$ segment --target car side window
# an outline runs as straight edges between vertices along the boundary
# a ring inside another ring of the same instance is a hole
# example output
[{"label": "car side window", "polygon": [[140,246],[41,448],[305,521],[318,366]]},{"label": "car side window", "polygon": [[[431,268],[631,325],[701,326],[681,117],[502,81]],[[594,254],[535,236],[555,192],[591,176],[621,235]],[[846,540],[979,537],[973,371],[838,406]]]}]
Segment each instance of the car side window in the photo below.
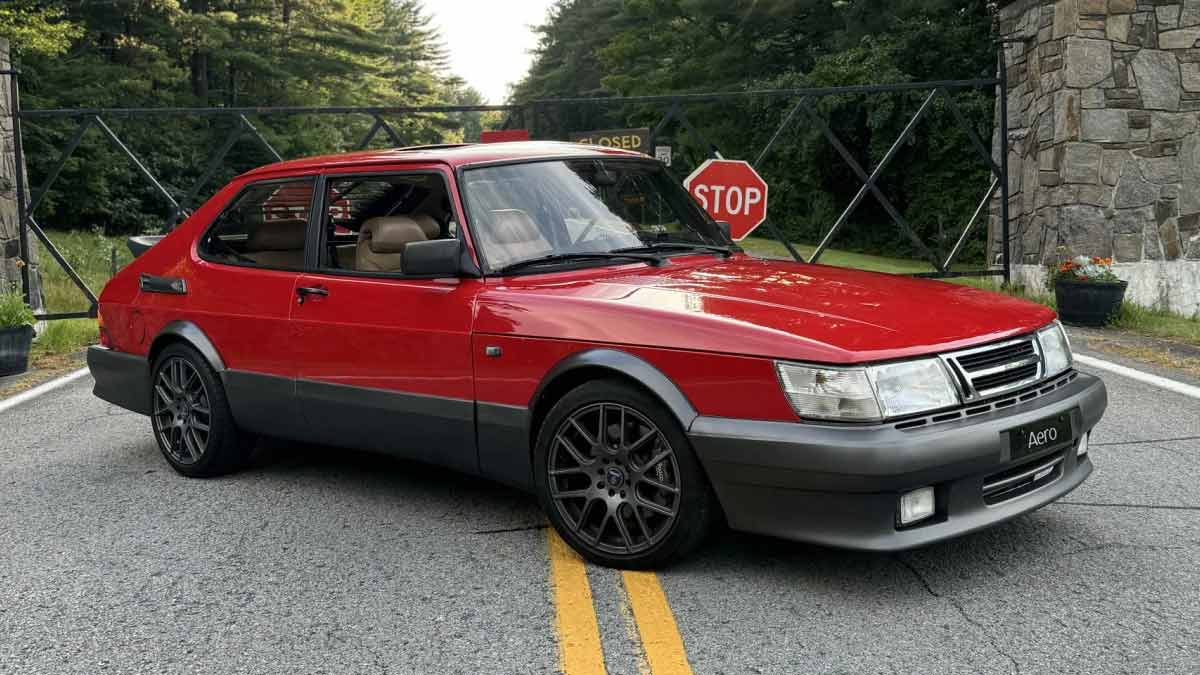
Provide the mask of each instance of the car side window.
[{"label": "car side window", "polygon": [[458,237],[458,228],[450,204],[448,188],[443,175],[435,172],[412,172],[381,175],[351,176],[330,176],[326,182],[325,208],[320,267],[325,270],[385,274],[402,274],[402,252],[409,243]]},{"label": "car side window", "polygon": [[314,178],[264,182],[250,185],[216,219],[200,243],[200,255],[206,259],[224,263],[280,269],[301,270],[304,266],[306,232],[313,201]]}]

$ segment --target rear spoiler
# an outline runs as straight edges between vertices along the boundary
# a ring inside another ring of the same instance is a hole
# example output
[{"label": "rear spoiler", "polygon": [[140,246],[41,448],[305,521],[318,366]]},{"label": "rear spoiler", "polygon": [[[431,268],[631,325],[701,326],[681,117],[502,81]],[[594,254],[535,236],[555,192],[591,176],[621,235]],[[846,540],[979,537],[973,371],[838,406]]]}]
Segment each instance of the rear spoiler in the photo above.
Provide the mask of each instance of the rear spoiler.
[{"label": "rear spoiler", "polygon": [[165,235],[146,235],[144,236],[135,236],[127,238],[127,246],[134,258],[138,257],[161,240],[163,239]]}]

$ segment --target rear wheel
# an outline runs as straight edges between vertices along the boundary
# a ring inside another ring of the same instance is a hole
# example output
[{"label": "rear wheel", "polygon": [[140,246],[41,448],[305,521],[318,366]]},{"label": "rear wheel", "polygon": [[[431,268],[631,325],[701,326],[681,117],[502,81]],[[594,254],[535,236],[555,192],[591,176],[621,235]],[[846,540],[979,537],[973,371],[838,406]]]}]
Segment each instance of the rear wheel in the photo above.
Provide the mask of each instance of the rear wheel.
[{"label": "rear wheel", "polygon": [[707,481],[677,420],[661,403],[644,392],[621,381],[589,381],[568,393],[551,409],[540,430],[535,451],[535,469],[539,498],[557,532],[584,557],[603,565],[625,568],[644,568],[662,566],[690,552],[703,540],[712,519],[714,499]]},{"label": "rear wheel", "polygon": [[174,344],[165,348],[155,361],[152,373],[151,403],[151,421],[157,443],[168,463],[179,473],[193,477],[208,477],[220,475],[237,469],[249,454],[250,439],[237,430],[222,386],[216,373],[202,356],[192,347],[182,344]]}]

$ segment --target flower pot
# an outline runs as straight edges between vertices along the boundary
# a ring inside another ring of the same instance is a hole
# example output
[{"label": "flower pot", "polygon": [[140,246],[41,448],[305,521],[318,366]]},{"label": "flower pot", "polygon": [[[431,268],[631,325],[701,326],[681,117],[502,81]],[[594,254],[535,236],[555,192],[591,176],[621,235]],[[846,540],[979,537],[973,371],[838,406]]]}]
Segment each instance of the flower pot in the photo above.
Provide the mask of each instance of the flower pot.
[{"label": "flower pot", "polygon": [[1127,285],[1126,281],[1112,282],[1099,282],[1058,279],[1055,283],[1055,292],[1060,319],[1065,323],[1086,326],[1104,326],[1113,318],[1121,306]]},{"label": "flower pot", "polygon": [[0,327],[0,376],[7,376],[25,372],[28,367],[28,358],[34,334],[33,327],[26,325],[10,327]]}]

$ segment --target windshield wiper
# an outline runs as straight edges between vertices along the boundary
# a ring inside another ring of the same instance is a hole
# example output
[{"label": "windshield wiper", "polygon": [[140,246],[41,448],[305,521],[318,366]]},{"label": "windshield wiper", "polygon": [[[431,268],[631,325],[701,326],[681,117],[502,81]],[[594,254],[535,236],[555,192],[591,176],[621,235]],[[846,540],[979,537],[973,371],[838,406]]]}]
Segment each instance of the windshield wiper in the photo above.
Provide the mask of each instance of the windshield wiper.
[{"label": "windshield wiper", "polygon": [[613,253],[629,253],[643,251],[670,250],[698,250],[718,253],[725,257],[731,256],[733,252],[729,247],[697,243],[679,242],[653,242],[640,246],[615,249]]},{"label": "windshield wiper", "polygon": [[645,253],[612,251],[610,252],[589,252],[557,253],[530,259],[515,262],[497,270],[497,274],[507,274],[527,267],[564,262],[590,260],[605,260],[614,259],[642,261],[655,266],[659,265],[664,261],[661,256]]}]

